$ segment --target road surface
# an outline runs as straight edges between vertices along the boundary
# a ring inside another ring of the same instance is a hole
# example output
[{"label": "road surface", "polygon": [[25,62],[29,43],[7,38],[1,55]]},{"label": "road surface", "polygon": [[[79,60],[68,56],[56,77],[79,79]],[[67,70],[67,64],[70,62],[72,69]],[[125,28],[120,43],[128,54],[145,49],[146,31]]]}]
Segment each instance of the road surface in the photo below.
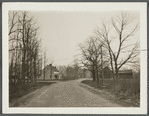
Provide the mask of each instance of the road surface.
[{"label": "road surface", "polygon": [[24,96],[16,101],[12,106],[19,107],[120,107],[120,105],[111,102],[91,92],[86,89],[79,86],[79,82],[82,80],[78,79],[80,80],[74,80],[62,82],[59,82],[51,85],[45,86],[29,94]]}]

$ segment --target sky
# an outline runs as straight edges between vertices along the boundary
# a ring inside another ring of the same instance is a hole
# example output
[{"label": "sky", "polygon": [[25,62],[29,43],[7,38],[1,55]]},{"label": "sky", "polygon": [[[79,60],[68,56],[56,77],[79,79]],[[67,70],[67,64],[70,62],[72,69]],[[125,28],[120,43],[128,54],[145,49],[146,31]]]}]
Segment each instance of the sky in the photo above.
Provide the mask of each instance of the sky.
[{"label": "sky", "polygon": [[[42,43],[43,51],[45,48],[48,61],[49,64],[52,61],[54,65],[64,65],[66,66],[73,63],[74,57],[80,53],[78,45],[80,43],[82,43],[91,36],[94,35],[93,30],[99,26],[101,21],[105,21],[111,19],[111,17],[115,16],[115,15],[120,12],[115,12],[107,11],[105,12],[97,11],[51,11],[31,11],[30,14],[36,18],[37,18],[37,23],[38,23],[40,27],[39,34],[40,39],[42,39]],[[137,12],[133,12],[133,13],[137,20],[131,23],[133,27],[139,18],[139,13]],[[134,39],[131,40],[131,42],[135,42],[137,38],[138,40],[139,38],[139,34],[137,34]],[[116,46],[115,48],[116,43],[113,44],[115,50],[116,50]],[[125,55],[121,55],[121,57],[125,57]]]}]

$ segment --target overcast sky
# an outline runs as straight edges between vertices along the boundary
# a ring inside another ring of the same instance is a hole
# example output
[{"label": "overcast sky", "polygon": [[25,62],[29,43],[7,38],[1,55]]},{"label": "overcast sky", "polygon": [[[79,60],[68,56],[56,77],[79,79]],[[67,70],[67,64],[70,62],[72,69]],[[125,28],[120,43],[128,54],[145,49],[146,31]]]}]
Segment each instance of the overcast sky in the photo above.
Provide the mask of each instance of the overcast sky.
[{"label": "overcast sky", "polygon": [[[42,44],[43,48],[46,48],[47,58],[48,58],[53,60],[55,65],[67,65],[71,64],[73,60],[75,55],[79,54],[78,45],[79,43],[83,43],[88,37],[93,35],[93,30],[100,24],[101,20],[108,20],[112,17],[117,15],[116,14],[120,12],[113,12],[109,11],[104,12],[94,11],[96,12],[90,11],[47,11],[45,12],[39,11],[32,12],[29,13],[34,16],[38,19],[38,23],[40,26],[40,37],[42,40]],[[133,12],[134,16],[136,17],[136,21],[132,22],[132,27],[139,19],[139,13],[137,12]],[[135,39],[139,39],[139,33],[137,33],[136,37],[130,42],[134,42],[137,40]],[[114,47],[116,44],[118,43],[114,43]],[[124,57],[124,55],[121,56]]]}]

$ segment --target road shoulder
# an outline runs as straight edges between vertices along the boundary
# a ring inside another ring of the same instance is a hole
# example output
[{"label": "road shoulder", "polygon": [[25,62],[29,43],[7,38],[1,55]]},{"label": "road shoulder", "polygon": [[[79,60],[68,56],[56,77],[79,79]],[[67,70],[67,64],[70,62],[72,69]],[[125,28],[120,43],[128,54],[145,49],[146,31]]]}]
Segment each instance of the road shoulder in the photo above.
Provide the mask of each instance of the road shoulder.
[{"label": "road shoulder", "polygon": [[101,97],[106,99],[113,103],[119,104],[120,105],[124,107],[136,107],[134,104],[130,103],[129,102],[129,101],[119,99],[114,95],[106,91],[97,89],[88,85],[84,84],[80,82],[79,81],[79,86],[80,86],[95,94],[100,96]]}]

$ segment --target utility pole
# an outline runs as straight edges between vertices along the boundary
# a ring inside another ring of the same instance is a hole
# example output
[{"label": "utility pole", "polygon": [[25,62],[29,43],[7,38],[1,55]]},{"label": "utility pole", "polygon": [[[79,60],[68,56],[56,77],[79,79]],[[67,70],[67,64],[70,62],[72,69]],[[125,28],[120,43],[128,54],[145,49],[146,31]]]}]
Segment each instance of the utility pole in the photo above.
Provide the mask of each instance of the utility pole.
[{"label": "utility pole", "polygon": [[46,53],[44,49],[44,80],[45,78],[45,73],[46,61]]},{"label": "utility pole", "polygon": [[51,76],[50,74],[51,77],[51,81],[52,79],[52,62],[50,65],[51,71]]},{"label": "utility pole", "polygon": [[40,57],[38,56],[39,57],[38,62],[38,75],[37,76],[39,80],[40,68]]},{"label": "utility pole", "polygon": [[43,68],[42,70],[43,64],[43,58],[42,54],[43,56],[42,51],[41,49],[41,80],[43,77]]},{"label": "utility pole", "polygon": [[101,59],[102,71],[102,87],[104,83],[104,78],[103,65],[103,58],[102,54],[103,56],[102,51],[102,45],[101,48]]}]

